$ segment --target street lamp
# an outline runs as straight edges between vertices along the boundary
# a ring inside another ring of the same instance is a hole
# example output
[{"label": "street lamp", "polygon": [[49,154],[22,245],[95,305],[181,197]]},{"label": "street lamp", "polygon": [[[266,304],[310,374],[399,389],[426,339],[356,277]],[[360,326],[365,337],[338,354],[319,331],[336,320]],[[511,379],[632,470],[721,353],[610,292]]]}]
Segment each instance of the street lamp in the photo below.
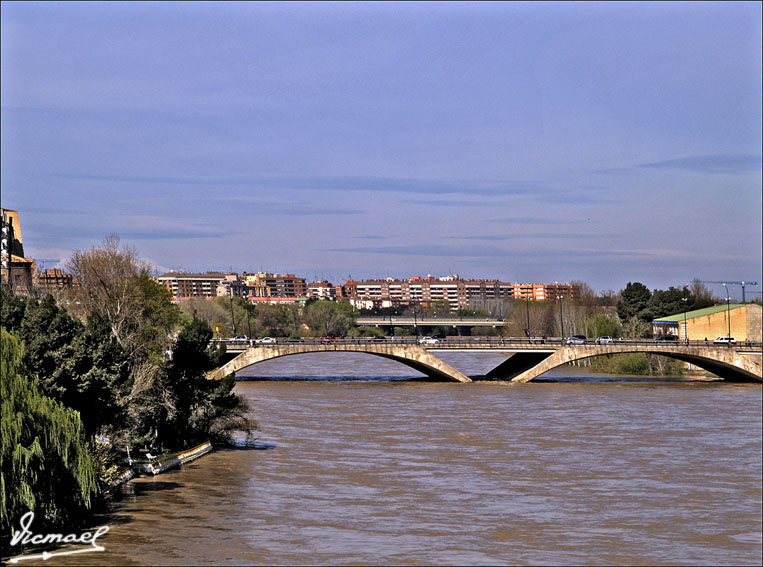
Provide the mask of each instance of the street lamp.
[{"label": "street lamp", "polygon": [[415,299],[413,299],[412,304],[413,308],[414,320],[414,326],[416,339],[416,343],[418,343],[418,338],[419,336],[417,323],[416,312],[416,303]]},{"label": "street lamp", "polygon": [[527,325],[525,331],[528,338],[528,339],[531,337],[530,326],[529,301],[529,297],[525,297],[526,303]]},{"label": "street lamp", "polygon": [[249,299],[247,295],[246,305],[247,315],[248,341],[251,347],[252,342],[250,315],[251,301],[250,303]]},{"label": "street lamp", "polygon": [[234,337],[238,335],[237,334],[234,314],[233,307],[233,291],[232,284],[229,289],[229,295],[230,303],[231,315],[232,319],[233,333]]},{"label": "street lamp", "polygon": [[731,343],[730,339],[731,335],[730,330],[730,297],[728,287],[726,283],[722,283],[723,286],[727,294],[727,316],[728,332],[727,336],[729,339],[727,343],[729,347],[731,347]]},{"label": "street lamp", "polygon": [[560,312],[561,338],[563,344],[564,341],[563,318],[562,299],[563,299],[562,295],[557,295],[557,299],[559,300]]},{"label": "street lamp", "polygon": [[685,344],[687,345],[689,344],[688,331],[687,322],[686,307],[688,303],[688,298],[684,297],[680,299],[682,301],[684,305],[683,309],[684,311],[684,336]]}]

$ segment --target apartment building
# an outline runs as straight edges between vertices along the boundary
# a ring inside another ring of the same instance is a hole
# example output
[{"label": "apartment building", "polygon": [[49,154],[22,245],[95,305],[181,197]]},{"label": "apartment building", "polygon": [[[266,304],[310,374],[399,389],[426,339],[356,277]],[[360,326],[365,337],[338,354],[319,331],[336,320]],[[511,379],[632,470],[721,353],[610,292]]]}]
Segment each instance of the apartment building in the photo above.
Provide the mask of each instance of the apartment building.
[{"label": "apartment building", "polygon": [[162,285],[172,293],[173,297],[180,298],[203,297],[215,297],[218,295],[217,290],[218,286],[221,282],[226,281],[226,277],[233,276],[237,280],[237,274],[228,274],[221,272],[209,272],[199,273],[177,272],[172,271],[164,274],[157,278],[158,283]]},{"label": "apartment building", "polygon": [[341,288],[340,297],[362,301],[366,305],[370,300],[375,306],[386,307],[415,302],[425,305],[437,301],[449,301],[452,310],[474,308],[480,308],[492,301],[508,299],[528,299],[534,301],[553,300],[560,296],[566,298],[575,298],[579,293],[579,287],[567,284],[514,284],[491,279],[464,279],[456,275],[441,277],[413,277],[407,280],[399,280],[391,278],[358,281],[348,280]]},{"label": "apartment building", "polygon": [[329,282],[324,280],[325,281],[313,282],[307,284],[307,297],[311,299],[322,299],[333,300],[337,298],[337,288]]},{"label": "apartment building", "polygon": [[248,298],[250,291],[245,280],[240,279],[237,274],[226,274],[225,279],[218,284],[216,290],[216,295],[219,297],[241,297]]},{"label": "apartment building", "polygon": [[279,274],[264,272],[252,274],[243,273],[242,277],[245,281],[251,297],[282,297],[286,298],[307,297],[307,286],[305,278],[298,277],[293,274]]}]

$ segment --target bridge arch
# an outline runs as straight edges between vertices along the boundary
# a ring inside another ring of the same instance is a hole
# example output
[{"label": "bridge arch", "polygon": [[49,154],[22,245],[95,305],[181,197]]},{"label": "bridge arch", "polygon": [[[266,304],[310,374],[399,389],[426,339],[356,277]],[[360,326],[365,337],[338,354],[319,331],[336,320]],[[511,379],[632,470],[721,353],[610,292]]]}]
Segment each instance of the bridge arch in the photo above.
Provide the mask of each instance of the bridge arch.
[{"label": "bridge arch", "polygon": [[[655,354],[669,357],[693,364],[717,375],[724,380],[742,382],[763,382],[763,368],[736,350],[723,347],[690,348],[685,346],[655,347],[644,345],[626,345],[606,345],[598,346],[586,345],[566,346],[543,356],[542,360],[536,360],[530,368],[518,366],[518,371],[512,373],[510,363],[512,357],[491,373],[494,378],[501,378],[515,382],[528,382],[555,368],[570,362],[592,357],[616,354],[635,353]],[[505,366],[503,376],[499,376],[495,371]]]},{"label": "bridge arch", "polygon": [[358,345],[347,344],[333,345],[274,345],[251,347],[208,375],[209,379],[219,379],[260,362],[286,356],[320,352],[357,352],[370,354],[397,361],[426,375],[431,379],[436,380],[463,382],[472,382],[469,378],[459,371],[439,359],[417,345],[364,344]]}]

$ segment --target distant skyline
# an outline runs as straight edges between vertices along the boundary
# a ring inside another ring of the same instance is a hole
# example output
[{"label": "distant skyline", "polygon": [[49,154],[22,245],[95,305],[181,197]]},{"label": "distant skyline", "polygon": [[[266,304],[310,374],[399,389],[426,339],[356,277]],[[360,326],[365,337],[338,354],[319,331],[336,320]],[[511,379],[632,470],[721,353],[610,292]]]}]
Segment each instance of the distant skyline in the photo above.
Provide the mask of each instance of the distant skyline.
[{"label": "distant skyline", "polygon": [[324,279],[458,275],[521,282],[586,281],[598,291],[622,289],[628,281],[641,281],[651,288],[688,285],[692,279],[762,281],[763,44],[761,2],[704,3],[446,3],[2,2],[0,46],[0,178],[3,207],[20,210],[26,254],[64,262],[76,249],[89,249],[113,231],[160,270],[268,270]]}]

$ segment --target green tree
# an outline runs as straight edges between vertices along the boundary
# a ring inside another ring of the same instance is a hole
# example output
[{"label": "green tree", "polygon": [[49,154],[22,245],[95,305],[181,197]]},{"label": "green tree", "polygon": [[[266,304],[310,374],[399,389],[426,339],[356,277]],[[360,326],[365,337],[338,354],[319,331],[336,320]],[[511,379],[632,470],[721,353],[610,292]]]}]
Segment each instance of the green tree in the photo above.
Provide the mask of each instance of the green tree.
[{"label": "green tree", "polygon": [[[195,319],[183,326],[178,336],[168,370],[167,380],[173,396],[174,414],[159,430],[159,439],[169,445],[178,447],[202,440],[212,435],[220,440],[237,428],[245,430],[249,428],[245,419],[245,406],[242,399],[231,392],[235,384],[232,378],[222,381],[207,380],[207,373],[220,366],[225,346],[211,344],[212,331],[202,320]],[[227,425],[219,427],[222,419]]]},{"label": "green tree", "polygon": [[695,301],[687,287],[677,288],[672,286],[667,290],[655,289],[650,300],[649,311],[652,319],[685,312],[690,310],[693,306]]},{"label": "green tree", "polygon": [[1,411],[0,478],[0,542],[6,544],[20,517],[29,510],[35,512],[35,525],[55,527],[80,523],[85,517],[99,491],[96,466],[86,447],[83,427],[78,413],[41,394],[32,380],[26,375],[23,362],[23,347],[17,336],[2,328],[0,332],[2,372],[0,382]]},{"label": "green tree", "polygon": [[617,304],[617,313],[623,323],[627,322],[633,318],[638,318],[644,321],[652,320],[649,312],[650,302],[652,295],[649,289],[643,284],[639,282],[629,282],[621,292],[621,297]]},{"label": "green tree", "polygon": [[10,330],[18,330],[23,319],[26,306],[26,302],[24,298],[18,296],[9,288],[2,286],[0,289],[0,324]]},{"label": "green tree", "polygon": [[589,322],[587,332],[587,336],[595,337],[606,336],[618,337],[622,335],[622,325],[616,317],[606,314],[600,314],[592,318]]},{"label": "green tree", "polygon": [[322,336],[345,336],[354,325],[357,317],[357,310],[347,301],[337,301],[321,300],[312,303],[306,307],[305,318],[306,322],[310,328]]},{"label": "green tree", "polygon": [[101,427],[115,422],[119,419],[120,405],[119,399],[124,393],[129,374],[128,358],[113,336],[107,323],[96,313],[89,318],[86,326],[71,318],[65,310],[58,307],[52,296],[48,295],[38,301],[34,297],[27,300],[23,318],[16,329],[26,346],[24,360],[25,367],[29,375],[36,380],[43,394],[81,413],[87,435],[92,435]]}]

